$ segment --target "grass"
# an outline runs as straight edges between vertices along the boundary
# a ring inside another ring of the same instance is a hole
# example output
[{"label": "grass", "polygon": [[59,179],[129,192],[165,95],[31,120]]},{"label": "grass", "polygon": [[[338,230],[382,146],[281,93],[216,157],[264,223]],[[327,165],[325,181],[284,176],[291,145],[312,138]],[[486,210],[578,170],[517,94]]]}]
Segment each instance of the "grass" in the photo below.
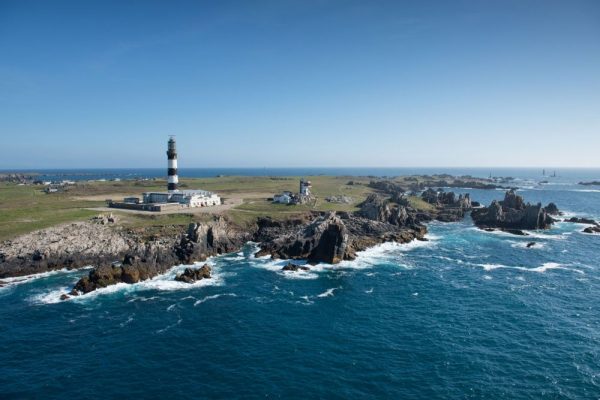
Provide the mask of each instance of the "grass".
[{"label": "grass", "polygon": [[436,208],[434,206],[428,203],[419,197],[415,196],[409,196],[408,198],[410,205],[414,208],[419,211],[432,211]]},{"label": "grass", "polygon": [[0,240],[4,240],[27,232],[52,226],[57,224],[86,219],[98,213],[85,208],[102,205],[104,202],[73,200],[67,193],[57,193],[49,195],[42,192],[39,186],[20,186],[12,184],[0,184]]},{"label": "grass", "polygon": [[[117,199],[124,195],[133,195],[138,196],[147,191],[165,191],[166,181],[162,180],[149,180],[151,181],[87,182],[71,186],[67,192],[46,194],[42,190],[42,186],[22,186],[6,183],[0,184],[0,241],[25,233],[63,223],[87,219],[99,213],[88,208],[105,206],[104,200],[110,198]],[[250,224],[259,216],[270,216],[276,219],[289,218],[307,211],[354,211],[356,207],[372,190],[366,186],[369,178],[318,176],[306,176],[313,184],[313,192],[317,197],[316,204],[290,206],[272,203],[267,198],[286,190],[297,192],[300,177],[249,177],[227,176],[221,178],[181,179],[181,187],[190,189],[199,188],[216,192],[224,198],[235,197],[243,199],[242,204],[233,209],[227,210],[226,214],[234,221],[242,225]],[[133,227],[155,227],[177,225],[185,225],[190,222],[213,218],[210,214],[143,214],[122,213],[115,211],[124,226]],[[345,195],[353,198],[352,204],[327,203],[324,198],[333,195]],[[350,180],[361,184],[347,185]]]}]

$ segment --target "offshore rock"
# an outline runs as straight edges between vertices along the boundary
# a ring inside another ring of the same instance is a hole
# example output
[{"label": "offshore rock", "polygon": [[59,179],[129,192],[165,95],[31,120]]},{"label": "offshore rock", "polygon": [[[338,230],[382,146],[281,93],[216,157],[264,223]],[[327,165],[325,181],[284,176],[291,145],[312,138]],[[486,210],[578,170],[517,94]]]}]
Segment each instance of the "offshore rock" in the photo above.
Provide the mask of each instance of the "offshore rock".
[{"label": "offshore rock", "polygon": [[583,230],[584,233],[592,234],[595,233],[600,233],[600,227],[598,226],[590,226],[592,227],[588,227]]},{"label": "offshore rock", "polygon": [[583,218],[573,217],[572,218],[563,220],[563,222],[575,223],[582,224],[589,224],[599,226],[598,222],[595,221],[595,220],[587,218]]},{"label": "offshore rock", "polygon": [[308,267],[299,265],[292,263],[287,263],[282,269],[282,271],[291,271],[295,272],[300,271],[308,271],[311,269]]},{"label": "offshore rock", "polygon": [[[476,225],[481,228],[499,228],[509,232],[512,230],[524,230],[549,229],[555,221],[541,204],[533,205],[524,202],[523,197],[516,194],[513,189],[506,192],[504,200],[499,202],[495,200],[487,207],[472,210],[471,216]],[[554,205],[550,210],[558,212],[558,208]]]},{"label": "offshore rock", "polygon": [[181,282],[190,283],[190,284],[203,279],[211,279],[211,268],[207,263],[200,268],[186,268],[183,273],[179,274],[174,279]]}]

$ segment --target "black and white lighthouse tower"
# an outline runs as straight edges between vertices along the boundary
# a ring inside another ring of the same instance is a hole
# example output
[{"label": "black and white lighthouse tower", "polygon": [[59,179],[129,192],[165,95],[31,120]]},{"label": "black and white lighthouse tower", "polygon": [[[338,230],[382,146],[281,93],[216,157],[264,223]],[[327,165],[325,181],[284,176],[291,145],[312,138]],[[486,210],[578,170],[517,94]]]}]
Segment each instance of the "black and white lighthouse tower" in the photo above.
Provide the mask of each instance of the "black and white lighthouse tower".
[{"label": "black and white lighthouse tower", "polygon": [[168,189],[169,193],[173,193],[178,191],[177,187],[178,183],[177,166],[177,159],[176,144],[174,136],[170,136],[168,143],[168,148],[167,152],[168,160]]}]

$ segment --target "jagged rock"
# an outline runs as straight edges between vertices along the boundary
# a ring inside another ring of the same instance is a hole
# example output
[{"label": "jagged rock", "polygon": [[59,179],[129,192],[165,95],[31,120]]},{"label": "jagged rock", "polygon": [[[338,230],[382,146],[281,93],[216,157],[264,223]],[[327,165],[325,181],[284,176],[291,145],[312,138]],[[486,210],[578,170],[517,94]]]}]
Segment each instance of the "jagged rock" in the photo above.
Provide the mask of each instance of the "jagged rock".
[{"label": "jagged rock", "polygon": [[592,234],[595,233],[600,233],[600,227],[596,226],[590,226],[592,227],[588,227],[583,230],[584,233]]},{"label": "jagged rock", "polygon": [[0,277],[19,276],[45,272],[52,270],[66,268],[70,269],[79,268],[90,265],[97,265],[111,262],[116,258],[120,258],[133,247],[137,248],[138,244],[134,242],[128,233],[119,227],[108,226],[88,221],[71,223],[59,225],[25,234],[11,240],[0,243]]},{"label": "jagged rock", "polygon": [[587,218],[583,218],[573,217],[572,218],[563,220],[563,222],[575,223],[582,224],[589,224],[598,226],[599,224],[595,220]]},{"label": "jagged rock", "polygon": [[528,243],[527,243],[526,247],[529,248],[530,248],[536,245],[536,242],[530,242]]},{"label": "jagged rock", "polygon": [[[171,241],[164,244],[152,242],[137,248],[135,252],[125,254],[121,263],[116,263],[100,265],[90,272],[88,276],[80,279],[73,288],[76,293],[85,293],[120,282],[131,284],[146,280],[165,272],[174,265],[191,263],[203,260],[210,256],[239,250],[251,237],[247,232],[243,232],[229,225],[224,219],[219,217],[210,222],[201,224],[195,223],[190,224],[186,232],[173,245]],[[204,267],[197,270],[192,270],[194,274],[198,273],[201,275],[184,275],[184,279],[192,281],[201,278],[206,271]],[[208,271],[208,277],[210,277],[210,267]]]},{"label": "jagged rock", "polygon": [[437,207],[446,207],[448,206],[458,208],[465,210],[471,209],[472,207],[471,199],[469,194],[462,195],[461,193],[458,198],[454,192],[445,192],[441,189],[436,191],[430,188],[421,193],[421,198],[428,203],[433,205]]},{"label": "jagged rock", "polygon": [[311,269],[308,267],[299,265],[291,263],[287,263],[282,269],[282,271],[293,271],[295,272],[300,270],[304,271],[308,271]]},{"label": "jagged rock", "polygon": [[562,215],[555,203],[551,202],[544,208],[547,214],[554,216],[557,216]]},{"label": "jagged rock", "polygon": [[60,297],[60,300],[64,300],[62,301],[69,299],[70,297],[70,296],[66,294],[62,294]]},{"label": "jagged rock", "polygon": [[[287,236],[277,239],[263,247],[263,253],[269,251],[275,258],[290,259],[307,259],[310,263],[314,264],[322,262],[333,264],[337,263],[344,259],[344,256],[348,238],[348,234],[343,221],[333,212],[317,218],[308,225],[301,228],[297,231]],[[260,251],[256,256],[261,256]]]},{"label": "jagged rock", "polygon": [[526,204],[521,196],[517,195],[513,190],[506,192],[504,200],[499,202],[495,200],[487,207],[472,210],[471,215],[476,225],[481,228],[501,228],[507,231],[514,230],[548,229],[554,223],[554,219],[548,215],[546,209],[542,207],[541,203],[536,205]]},{"label": "jagged rock", "polygon": [[174,280],[187,283],[193,283],[199,280],[206,279],[211,279],[211,268],[207,263],[200,268],[186,268],[183,273],[177,275]]},{"label": "jagged rock", "polygon": [[388,199],[386,199],[377,194],[373,193],[367,197],[365,201],[360,204],[360,209],[357,213],[357,215],[374,221],[385,222],[398,226],[404,226],[416,223],[416,219],[409,212],[408,207],[399,204],[395,204]]}]

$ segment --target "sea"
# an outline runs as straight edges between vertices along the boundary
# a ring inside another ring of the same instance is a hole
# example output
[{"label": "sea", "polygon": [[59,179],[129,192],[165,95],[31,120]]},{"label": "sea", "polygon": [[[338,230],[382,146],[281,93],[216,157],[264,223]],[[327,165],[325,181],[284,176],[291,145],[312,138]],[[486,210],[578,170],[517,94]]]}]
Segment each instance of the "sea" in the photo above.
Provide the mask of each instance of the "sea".
[{"label": "sea", "polygon": [[[8,280],[8,285],[0,289],[0,399],[129,398],[168,399],[266,399],[599,399],[600,391],[600,235],[582,234],[584,225],[560,222],[551,229],[522,236],[478,230],[468,216],[461,223],[429,223],[428,241],[402,245],[389,243],[363,251],[356,260],[333,265],[316,265],[307,272],[282,272],[283,262],[254,257],[258,244],[249,242],[241,251],[208,259],[215,277],[190,285],[173,281],[175,274],[186,266],[175,266],[165,274],[135,285],[120,284],[63,302],[58,298],[89,270],[59,271]],[[600,180],[600,170],[559,170],[556,177],[543,176],[538,169],[305,169],[273,170],[182,170],[182,176],[247,175],[314,175],[319,174],[392,176],[401,174],[444,173],[479,176],[512,176],[519,193],[532,203],[554,201],[567,217],[576,216],[600,219],[600,187],[578,185],[579,181]],[[137,173],[150,178],[155,171],[75,171],[46,171],[49,175],[109,179]],[[452,189],[485,204],[503,197],[503,190]]]}]

